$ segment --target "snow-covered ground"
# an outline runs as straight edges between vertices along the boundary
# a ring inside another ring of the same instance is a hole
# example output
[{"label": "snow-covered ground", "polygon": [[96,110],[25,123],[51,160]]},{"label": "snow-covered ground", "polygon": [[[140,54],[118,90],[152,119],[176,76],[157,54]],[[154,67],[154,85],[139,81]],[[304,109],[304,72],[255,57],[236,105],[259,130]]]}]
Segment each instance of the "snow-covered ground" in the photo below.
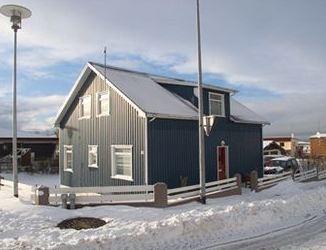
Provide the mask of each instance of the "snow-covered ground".
[{"label": "snow-covered ground", "polygon": [[[74,210],[66,210],[55,207],[37,207],[11,197],[11,189],[3,188],[0,192],[0,249],[120,249],[200,249],[222,245],[227,248],[228,242],[263,235],[282,228],[291,227],[310,220],[316,216],[323,216],[326,208],[326,181],[303,183],[294,183],[290,180],[285,181],[270,189],[255,194],[246,189],[243,195],[214,199],[209,199],[205,206],[195,202],[165,209],[121,206],[108,206],[90,207]],[[101,228],[80,231],[70,230],[60,230],[54,226],[62,220],[78,216],[90,216],[104,219],[109,223]],[[326,239],[326,233],[299,246],[309,248],[322,246],[321,242]],[[297,249],[298,246],[284,245],[285,249],[290,248]],[[265,249],[269,247],[268,242]]]}]

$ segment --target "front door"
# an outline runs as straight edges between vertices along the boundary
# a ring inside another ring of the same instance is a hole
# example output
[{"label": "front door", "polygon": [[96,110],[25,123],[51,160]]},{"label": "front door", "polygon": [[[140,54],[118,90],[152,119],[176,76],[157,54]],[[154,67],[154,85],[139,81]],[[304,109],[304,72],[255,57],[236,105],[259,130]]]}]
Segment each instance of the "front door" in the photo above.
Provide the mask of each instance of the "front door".
[{"label": "front door", "polygon": [[228,178],[228,147],[224,146],[218,146],[217,149],[217,168],[218,172],[217,176],[218,180],[220,180]]}]

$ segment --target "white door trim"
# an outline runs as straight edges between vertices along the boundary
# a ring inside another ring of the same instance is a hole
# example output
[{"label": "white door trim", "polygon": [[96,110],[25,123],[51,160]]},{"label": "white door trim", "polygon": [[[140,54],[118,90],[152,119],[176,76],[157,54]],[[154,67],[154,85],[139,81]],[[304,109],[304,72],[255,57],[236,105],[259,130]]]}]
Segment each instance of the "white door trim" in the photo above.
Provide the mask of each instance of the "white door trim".
[{"label": "white door trim", "polygon": [[216,152],[217,158],[217,180],[221,180],[219,178],[219,148],[225,148],[225,152],[226,164],[226,178],[229,178],[229,146],[217,146]]}]

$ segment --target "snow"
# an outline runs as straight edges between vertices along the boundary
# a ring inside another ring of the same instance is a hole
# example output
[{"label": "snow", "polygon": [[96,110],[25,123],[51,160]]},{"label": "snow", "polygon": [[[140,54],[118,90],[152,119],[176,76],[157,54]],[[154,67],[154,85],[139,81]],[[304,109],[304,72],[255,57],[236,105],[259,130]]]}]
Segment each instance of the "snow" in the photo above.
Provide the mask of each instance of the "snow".
[{"label": "snow", "polygon": [[264,124],[268,125],[271,123],[270,122],[250,109],[233,98],[231,96],[230,101],[230,110],[232,118],[236,121],[235,122],[255,123],[260,124]]},{"label": "snow", "polygon": [[321,133],[317,132],[316,134],[310,137],[311,138],[318,138],[316,139],[322,138],[326,138],[326,133]]},{"label": "snow", "polygon": [[[205,206],[195,202],[178,206],[163,209],[120,206],[85,207],[77,210],[67,210],[57,207],[31,205],[25,202],[12,197],[10,188],[2,187],[0,193],[0,249],[32,248],[37,249],[176,249],[193,249],[200,248],[213,243],[221,243],[270,232],[275,229],[296,224],[307,219],[313,215],[321,213],[326,206],[326,181],[303,183],[294,183],[290,180],[280,183],[276,186],[256,194],[245,189],[243,195],[214,199],[209,199]],[[78,216],[93,216],[103,219],[109,223],[101,228],[77,231],[73,230],[61,230],[55,227],[61,220]],[[36,176],[21,175],[20,178],[24,183],[33,184],[52,180],[51,176]]]},{"label": "snow", "polygon": [[[133,101],[136,105],[149,114],[156,115],[154,114],[176,117],[182,117],[195,119],[198,116],[197,111],[194,107],[191,107],[180,100],[173,94],[151,79],[147,74],[143,74],[120,69],[115,69],[111,67],[107,67],[106,72],[108,80]],[[99,64],[91,63],[103,76],[104,74],[105,68]]]}]

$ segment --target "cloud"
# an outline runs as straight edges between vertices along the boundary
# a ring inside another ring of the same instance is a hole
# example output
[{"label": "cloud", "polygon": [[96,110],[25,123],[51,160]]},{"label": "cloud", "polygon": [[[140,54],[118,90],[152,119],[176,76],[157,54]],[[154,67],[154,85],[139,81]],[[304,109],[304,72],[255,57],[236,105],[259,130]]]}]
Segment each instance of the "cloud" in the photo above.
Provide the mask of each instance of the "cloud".
[{"label": "cloud", "polygon": [[[323,124],[324,107],[322,98],[315,98],[326,92],[326,75],[324,71],[326,64],[326,17],[324,13],[326,1],[321,0],[307,1],[303,0],[273,1],[250,0],[246,1],[226,0],[206,0],[201,2],[203,65],[203,73],[214,75],[235,86],[262,89],[275,94],[278,97],[255,100],[239,95],[245,101],[254,109],[262,113],[269,119],[276,122],[270,127],[275,129],[275,133],[287,133],[289,127],[296,127],[300,133],[315,129],[315,122],[320,119]],[[49,70],[51,66],[69,62],[77,62],[90,60],[103,61],[102,53],[104,45],[108,45],[108,63],[139,69],[145,67],[147,63],[160,67],[169,69],[171,74],[195,74],[197,69],[196,44],[195,1],[183,0],[150,0],[91,1],[30,1],[17,1],[33,10],[33,18],[23,21],[23,29],[19,31],[20,64],[27,74],[35,78],[44,78],[53,76]],[[11,49],[12,32],[8,29],[9,21],[0,16],[0,22],[8,25],[0,25],[0,54],[7,54]],[[309,114],[297,115],[297,108],[293,103],[313,111],[313,117],[305,118]],[[303,103],[296,100],[298,95]],[[314,99],[313,103],[308,99]]]},{"label": "cloud", "polygon": [[[56,112],[65,99],[65,96],[55,95],[49,95],[47,96],[18,96],[17,118],[18,124],[18,130],[46,130],[53,127],[53,118],[56,114]],[[11,129],[12,113],[12,108],[11,104],[8,100],[2,104],[0,111],[1,128],[7,129]]]}]

